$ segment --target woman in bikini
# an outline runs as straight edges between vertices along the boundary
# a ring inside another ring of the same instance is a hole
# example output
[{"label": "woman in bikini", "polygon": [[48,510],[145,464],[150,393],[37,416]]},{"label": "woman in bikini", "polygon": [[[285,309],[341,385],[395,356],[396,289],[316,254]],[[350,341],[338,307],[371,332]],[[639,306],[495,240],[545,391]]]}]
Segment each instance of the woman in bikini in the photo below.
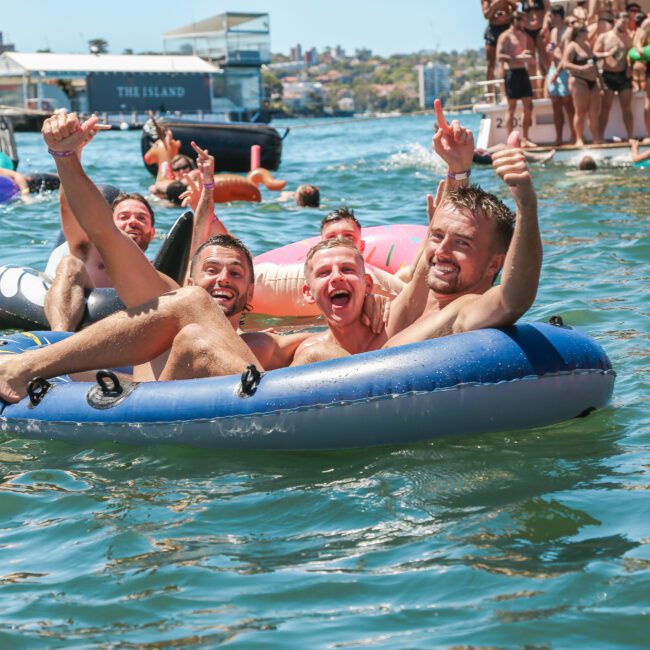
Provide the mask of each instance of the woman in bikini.
[{"label": "woman in bikini", "polygon": [[569,86],[575,109],[574,124],[576,136],[576,146],[584,146],[583,137],[586,119],[589,118],[589,126],[594,144],[602,144],[602,138],[599,130],[600,96],[599,77],[595,56],[588,40],[588,30],[586,24],[578,23],[573,27],[570,40],[565,49],[562,66],[569,72]]}]

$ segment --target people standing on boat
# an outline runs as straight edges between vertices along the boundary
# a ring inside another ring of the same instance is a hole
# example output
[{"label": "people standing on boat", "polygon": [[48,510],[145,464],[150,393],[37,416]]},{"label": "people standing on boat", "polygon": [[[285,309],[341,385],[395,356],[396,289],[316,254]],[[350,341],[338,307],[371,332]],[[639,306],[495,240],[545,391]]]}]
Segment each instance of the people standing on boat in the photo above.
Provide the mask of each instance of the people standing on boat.
[{"label": "people standing on boat", "polygon": [[575,134],[573,122],[574,118],[573,100],[569,88],[569,72],[562,67],[563,53],[568,41],[569,31],[565,22],[565,12],[563,6],[553,6],[550,11],[550,22],[551,28],[547,48],[551,61],[547,77],[547,92],[552,104],[554,124],[556,133],[555,146],[559,146],[563,144],[564,115],[566,115],[571,134],[569,143],[575,142]]},{"label": "people standing on boat", "polygon": [[[643,55],[644,48],[650,45],[650,17],[647,17],[639,27],[635,35],[633,44],[643,61],[646,58]],[[646,95],[645,100],[644,109],[646,137],[650,139],[650,61],[646,61],[645,92]]]},{"label": "people standing on boat", "polygon": [[[544,36],[545,30],[546,19],[550,6],[550,0],[523,0],[519,5],[519,9],[523,15],[523,28],[530,38],[533,44],[532,54],[533,54],[529,67],[529,74],[545,76],[548,69],[548,58]],[[536,84],[536,88],[541,89],[543,85],[543,81],[540,85]]]},{"label": "people standing on boat", "polygon": [[576,136],[576,143],[579,147],[584,145],[584,129],[588,118],[593,144],[603,143],[599,128],[600,98],[600,91],[598,69],[596,63],[596,58],[588,40],[588,30],[585,23],[577,23],[572,29],[570,40],[565,49],[562,65],[570,73],[569,86],[575,108],[574,125]]},{"label": "people standing on boat", "polygon": [[[483,14],[488,22],[484,35],[486,59],[487,61],[486,80],[491,81],[501,77],[496,68],[497,64],[496,48],[499,37],[504,32],[510,27],[517,5],[517,0],[481,0]],[[487,86],[487,91],[492,101],[496,101],[496,84]]]},{"label": "people standing on boat", "polygon": [[518,101],[521,100],[523,107],[523,118],[520,126],[522,134],[521,147],[534,146],[528,139],[529,128],[532,124],[533,98],[533,93],[527,67],[533,56],[531,52],[533,45],[529,35],[523,30],[523,15],[518,12],[513,17],[512,26],[500,36],[497,45],[497,59],[505,68],[504,76],[507,100],[506,125],[508,134],[512,133],[515,128],[515,114]]},{"label": "people standing on boat", "polygon": [[626,130],[628,140],[633,137],[634,129],[632,107],[632,72],[627,54],[633,44],[626,30],[626,14],[621,13],[610,29],[599,37],[594,46],[594,54],[602,60],[602,67],[603,93],[599,127],[599,131],[603,137],[606,129],[612,104],[616,93],[619,98],[623,122]]},{"label": "people standing on boat", "polygon": [[576,4],[572,11],[572,16],[578,21],[583,22],[586,24],[588,20],[588,5],[587,0],[577,0]]}]

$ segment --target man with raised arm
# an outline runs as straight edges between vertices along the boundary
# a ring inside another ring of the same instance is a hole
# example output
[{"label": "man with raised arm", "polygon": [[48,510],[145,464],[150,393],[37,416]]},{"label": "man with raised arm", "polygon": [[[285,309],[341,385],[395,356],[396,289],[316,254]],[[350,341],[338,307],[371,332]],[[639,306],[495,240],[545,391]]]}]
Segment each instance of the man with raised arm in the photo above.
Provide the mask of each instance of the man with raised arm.
[{"label": "man with raised arm", "polygon": [[[429,228],[428,239],[411,281],[393,302],[387,327],[388,347],[485,327],[501,327],[514,324],[531,306],[536,296],[541,268],[542,249],[537,217],[537,199],[524,155],[519,146],[519,133],[514,131],[508,138],[509,148],[495,153],[493,165],[497,174],[507,184],[516,206],[516,216],[495,196],[485,192],[476,186],[449,188],[435,211]],[[462,160],[468,171],[471,163],[473,139],[467,132],[464,139],[458,136],[460,128],[442,126],[434,138],[434,148],[455,153],[456,164]],[[503,268],[501,283],[493,286],[495,279]],[[453,172],[454,181],[460,174]]]},{"label": "man with raised arm", "polygon": [[[62,251],[56,261],[48,262],[48,269],[53,267],[53,280],[45,298],[44,309],[52,331],[76,331],[83,317],[85,308],[85,291],[97,288],[113,287],[113,283],[101,256],[77,221],[69,205],[62,187],[59,195],[62,231],[66,239],[66,244],[61,246]],[[116,197],[111,201],[112,217],[116,227],[134,241],[144,253],[155,234],[153,210],[147,200],[139,194],[118,193],[115,189]],[[109,185],[103,194],[111,196],[114,189]],[[53,254],[57,254],[58,248]]]}]

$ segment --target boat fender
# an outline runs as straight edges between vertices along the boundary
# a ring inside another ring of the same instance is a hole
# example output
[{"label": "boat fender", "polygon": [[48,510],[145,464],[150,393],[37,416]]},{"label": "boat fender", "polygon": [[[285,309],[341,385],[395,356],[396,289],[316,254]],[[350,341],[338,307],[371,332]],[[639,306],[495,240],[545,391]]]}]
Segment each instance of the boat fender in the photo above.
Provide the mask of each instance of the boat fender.
[{"label": "boat fender", "polygon": [[629,50],[628,55],[629,59],[633,62],[645,62],[650,60],[650,45],[646,45],[640,52],[637,48],[633,47]]},{"label": "boat fender", "polygon": [[243,398],[254,395],[261,380],[262,374],[254,364],[249,364],[246,370],[242,373],[241,378],[240,386],[238,391],[238,395]]}]

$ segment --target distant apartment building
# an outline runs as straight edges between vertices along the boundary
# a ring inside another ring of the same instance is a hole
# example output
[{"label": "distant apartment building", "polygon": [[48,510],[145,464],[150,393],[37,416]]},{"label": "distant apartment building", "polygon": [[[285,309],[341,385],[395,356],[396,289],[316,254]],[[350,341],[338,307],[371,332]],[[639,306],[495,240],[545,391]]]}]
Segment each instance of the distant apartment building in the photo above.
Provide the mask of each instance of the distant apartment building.
[{"label": "distant apartment building", "polygon": [[322,105],[324,98],[323,87],[320,82],[301,81],[294,77],[287,77],[283,82],[283,101],[289,110],[297,113],[312,109],[317,103]]},{"label": "distant apartment building", "polygon": [[15,51],[15,47],[14,44],[4,42],[3,34],[4,33],[0,31],[0,55],[4,52],[11,52]]},{"label": "distant apartment building", "polygon": [[430,62],[425,65],[418,65],[419,99],[420,108],[424,109],[428,109],[432,108],[434,99],[442,96],[448,97],[450,93],[450,84],[451,66]]},{"label": "distant apartment building", "polygon": [[289,57],[292,62],[303,62],[303,56],[302,47],[299,43],[296,46],[291,48]]}]

